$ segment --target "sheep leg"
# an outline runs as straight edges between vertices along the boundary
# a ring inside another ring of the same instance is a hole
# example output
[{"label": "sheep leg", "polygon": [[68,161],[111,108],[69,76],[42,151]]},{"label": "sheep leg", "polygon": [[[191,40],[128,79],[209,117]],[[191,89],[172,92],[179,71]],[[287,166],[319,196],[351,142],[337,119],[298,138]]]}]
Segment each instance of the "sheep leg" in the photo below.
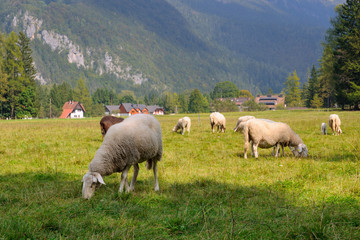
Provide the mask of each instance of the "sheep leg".
[{"label": "sheep leg", "polygon": [[[284,150],[284,145],[281,145],[283,156],[284,157],[285,157]],[[279,151],[280,151],[280,150],[279,149]],[[280,153],[279,152],[279,154],[280,154]]]},{"label": "sheep leg", "polygon": [[127,175],[129,170],[131,166],[132,165],[127,165],[123,171],[122,170],[121,179],[119,191],[120,193],[123,192],[124,188],[124,185],[127,192],[129,189],[129,188],[127,180]]},{"label": "sheep leg", "polygon": [[132,166],[134,167],[134,169],[132,181],[131,182],[129,191],[133,191],[135,189],[135,185],[137,178],[139,170],[139,166],[140,165],[136,164]]},{"label": "sheep leg", "polygon": [[183,134],[184,136],[185,128],[182,128],[181,132],[182,136]]},{"label": "sheep leg", "polygon": [[153,160],[153,169],[155,182],[155,186],[154,190],[157,191],[159,191],[159,186],[157,176],[157,161]]},{"label": "sheep leg", "polygon": [[253,158],[254,156],[254,151],[252,141],[250,141],[251,149],[251,154]]},{"label": "sheep leg", "polygon": [[244,159],[247,159],[247,152],[249,148],[250,143],[249,142],[245,142],[244,147]]},{"label": "sheep leg", "polygon": [[280,151],[280,145],[278,142],[275,147],[274,145],[274,150],[276,147],[275,157],[279,157]]},{"label": "sheep leg", "polygon": [[257,150],[258,144],[254,144],[253,142],[253,146],[255,158],[258,158],[258,151]]}]

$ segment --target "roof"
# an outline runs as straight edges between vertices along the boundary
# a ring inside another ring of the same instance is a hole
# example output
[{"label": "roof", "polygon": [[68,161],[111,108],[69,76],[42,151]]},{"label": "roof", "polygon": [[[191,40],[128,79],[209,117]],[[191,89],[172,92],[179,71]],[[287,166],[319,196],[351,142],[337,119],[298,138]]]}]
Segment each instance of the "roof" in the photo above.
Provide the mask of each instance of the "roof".
[{"label": "roof", "polygon": [[124,103],[120,104],[123,105],[126,111],[126,112],[130,112],[133,107],[133,104],[131,103]]},{"label": "roof", "polygon": [[157,105],[149,105],[151,106],[147,106],[148,111],[151,113],[152,113],[159,109],[164,110],[163,107],[161,107]]},{"label": "roof", "polygon": [[85,109],[84,109],[83,105],[78,102],[72,101],[67,101],[69,102],[65,102],[65,104],[63,106],[63,111],[60,117],[58,118],[67,118],[69,114],[73,112],[73,111],[78,105],[85,113]]},{"label": "roof", "polygon": [[110,112],[114,111],[119,110],[120,105],[106,105],[106,107],[105,105],[106,109],[110,110],[108,111]]},{"label": "roof", "polygon": [[132,104],[133,108],[137,109],[138,107],[141,111],[146,108],[147,108],[147,106],[143,104],[133,104],[133,106]]},{"label": "roof", "polygon": [[67,118],[69,114],[74,110],[72,109],[63,109],[63,111],[60,117],[58,118]]}]

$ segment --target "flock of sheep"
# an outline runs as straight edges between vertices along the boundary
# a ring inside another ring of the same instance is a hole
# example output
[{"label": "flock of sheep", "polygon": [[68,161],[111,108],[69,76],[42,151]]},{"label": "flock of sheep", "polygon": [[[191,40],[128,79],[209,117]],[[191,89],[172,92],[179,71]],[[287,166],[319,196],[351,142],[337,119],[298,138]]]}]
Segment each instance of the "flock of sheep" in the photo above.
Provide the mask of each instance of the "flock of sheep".
[{"label": "flock of sheep", "polygon": [[[160,124],[156,118],[150,115],[144,114],[136,114],[125,119],[108,116],[101,119],[100,124],[102,134],[104,139],[102,144],[89,164],[88,171],[83,177],[82,181],[83,183],[82,194],[85,199],[91,198],[96,189],[104,183],[103,177],[111,174],[115,172],[122,172],[119,192],[123,192],[125,187],[126,193],[134,190],[137,177],[139,170],[139,163],[146,161],[148,170],[153,169],[155,181],[155,191],[159,191],[159,186],[157,178],[157,162],[161,160],[163,151],[162,142],[162,136]],[[280,146],[284,157],[284,147],[289,147],[295,157],[307,157],[308,149],[301,139],[287,124],[266,119],[258,119],[253,116],[244,116],[238,118],[234,132],[243,132],[245,142],[244,145],[244,158],[247,159],[247,152],[251,146],[252,155],[258,158],[257,148],[273,148],[273,154],[277,158],[280,154]],[[211,131],[225,132],[226,128],[226,120],[222,113],[215,112],[210,114],[210,119]],[[180,130],[182,135],[186,132],[190,133],[191,121],[189,117],[184,117],[179,119],[172,132]],[[339,116],[335,114],[331,114],[329,118],[329,125],[334,135],[338,135],[342,133],[340,126],[341,122]],[[134,168],[133,177],[129,187],[127,179],[127,175],[132,165]],[[323,134],[327,134],[327,128],[325,123],[322,123],[321,130]]]}]

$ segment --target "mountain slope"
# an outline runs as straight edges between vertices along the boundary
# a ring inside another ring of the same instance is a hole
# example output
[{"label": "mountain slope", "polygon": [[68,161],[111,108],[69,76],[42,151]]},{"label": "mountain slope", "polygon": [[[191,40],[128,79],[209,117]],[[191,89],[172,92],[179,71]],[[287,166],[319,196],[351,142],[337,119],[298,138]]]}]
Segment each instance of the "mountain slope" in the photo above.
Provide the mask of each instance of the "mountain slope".
[{"label": "mountain slope", "polygon": [[282,89],[282,84],[289,73],[296,69],[300,76],[305,76],[307,68],[316,63],[321,53],[320,43],[327,28],[334,4],[326,1],[265,0],[111,0],[2,0],[0,4],[0,29],[7,32],[23,30],[32,40],[34,48],[34,57],[39,74],[38,78],[43,83],[58,83],[66,81],[74,85],[80,76],[86,77],[88,86],[92,91],[99,87],[108,87],[118,89],[132,89],[139,95],[153,89],[162,90],[181,91],[192,88],[198,88],[203,91],[210,91],[217,82],[229,80],[237,84],[239,88],[249,89],[254,93],[259,90],[265,92],[269,87],[278,92]]}]

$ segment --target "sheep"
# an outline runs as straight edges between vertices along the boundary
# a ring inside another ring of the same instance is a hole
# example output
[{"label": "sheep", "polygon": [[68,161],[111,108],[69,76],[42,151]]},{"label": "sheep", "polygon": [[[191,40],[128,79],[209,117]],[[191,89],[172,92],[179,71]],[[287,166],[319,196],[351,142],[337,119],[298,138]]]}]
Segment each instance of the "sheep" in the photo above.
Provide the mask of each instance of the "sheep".
[{"label": "sheep", "polygon": [[[234,132],[243,132],[243,130],[245,126],[246,125],[248,120],[253,119],[255,119],[255,117],[251,116],[242,116],[244,117],[240,117],[237,122],[235,129],[234,127]],[[277,148],[277,145],[273,147],[273,156],[277,157],[280,153],[280,148]],[[250,141],[251,149],[252,156],[254,156],[253,146],[252,141]],[[281,155],[285,156],[284,151],[284,145],[282,144],[280,144],[282,151],[283,154]],[[269,122],[274,122],[274,121],[267,119],[260,119]],[[275,154],[275,150],[277,151]]]},{"label": "sheep", "polygon": [[188,117],[182,117],[184,118],[180,118],[177,123],[173,129],[173,132],[177,132],[180,128],[181,130],[181,134],[184,135],[185,129],[188,131],[188,135],[190,133],[191,123],[191,119]]},{"label": "sheep", "polygon": [[119,118],[112,116],[104,116],[100,121],[100,125],[102,136],[104,137],[106,133],[110,127],[111,126],[117,123],[123,122],[124,118]]},{"label": "sheep", "polygon": [[243,117],[239,117],[237,121],[236,125],[234,129],[234,132],[242,131],[243,129],[244,124],[243,124],[240,126],[241,123],[244,123],[251,119],[255,119],[255,117],[253,116],[241,116]]},{"label": "sheep", "polygon": [[332,130],[332,134],[339,135],[343,132],[342,131],[340,127],[341,123],[339,116],[336,114],[331,114],[329,117],[329,122],[328,122],[331,129]]},{"label": "sheep", "polygon": [[321,131],[322,135],[327,135],[327,127],[326,123],[323,122],[321,125]]},{"label": "sheep", "polygon": [[[102,145],[100,146],[88,167],[88,172],[83,176],[82,183],[83,181],[82,196],[86,199],[91,198],[96,188],[104,184],[103,177],[110,175],[115,172],[122,172],[119,192],[123,192],[124,188],[128,192],[133,191],[139,170],[139,163],[147,161],[147,168],[153,170],[155,181],[155,191],[159,191],[159,187],[157,177],[157,162],[161,160],[163,151],[161,128],[159,123],[154,116],[143,114],[136,114],[126,119],[120,124],[116,124],[110,127],[104,138]],[[130,187],[128,185],[127,174],[132,165],[134,168],[134,172]]]},{"label": "sheep", "polygon": [[210,122],[212,131],[214,134],[214,127],[217,126],[217,131],[218,133],[220,129],[221,132],[225,132],[226,128],[226,120],[223,114],[222,114],[218,112],[214,112],[210,114]]},{"label": "sheep", "polygon": [[288,125],[284,123],[278,122],[265,121],[261,119],[252,119],[247,122],[244,128],[244,138],[245,142],[244,147],[244,158],[247,159],[247,151],[249,147],[250,143],[248,142],[252,141],[255,158],[259,158],[258,157],[257,147],[268,148],[276,146],[276,152],[275,157],[277,157],[278,151],[280,146],[288,146],[296,157],[297,156],[306,157],[308,152],[307,148],[301,139]]}]

